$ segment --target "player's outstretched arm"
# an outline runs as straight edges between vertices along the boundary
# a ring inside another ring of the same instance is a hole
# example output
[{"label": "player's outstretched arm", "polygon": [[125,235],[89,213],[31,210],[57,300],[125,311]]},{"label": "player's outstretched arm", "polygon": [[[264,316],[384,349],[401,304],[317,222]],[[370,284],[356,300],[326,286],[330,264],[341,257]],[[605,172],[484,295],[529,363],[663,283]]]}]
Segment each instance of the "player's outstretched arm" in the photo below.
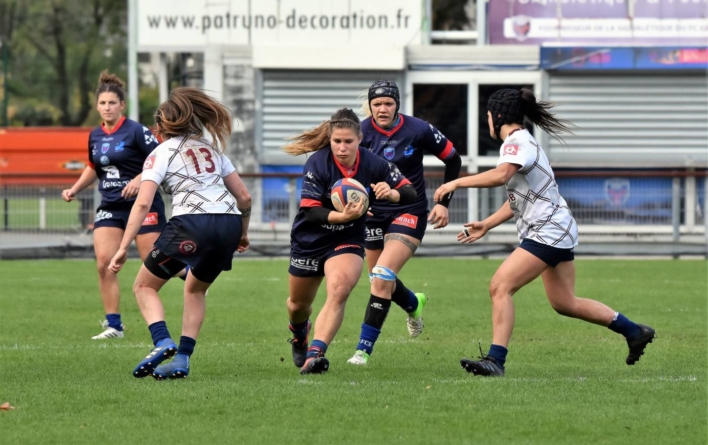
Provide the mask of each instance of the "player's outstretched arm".
[{"label": "player's outstretched arm", "polygon": [[137,235],[147,214],[151,207],[159,185],[151,180],[147,180],[142,182],[135,202],[132,207],[126,228],[119,248],[108,267],[111,272],[118,273],[126,262],[128,249],[131,244]]},{"label": "player's outstretched arm", "polygon": [[513,217],[513,212],[511,209],[509,201],[506,201],[496,212],[481,222],[475,221],[464,224],[465,229],[456,236],[459,242],[466,243],[472,243],[483,237],[488,231],[507,221]]},{"label": "player's outstretched arm", "polygon": [[97,175],[95,170],[91,167],[87,166],[82,173],[80,177],[74,185],[70,189],[66,189],[62,191],[62,198],[67,202],[71,202],[75,197],[78,193],[87,187],[91,184],[97,179]]}]

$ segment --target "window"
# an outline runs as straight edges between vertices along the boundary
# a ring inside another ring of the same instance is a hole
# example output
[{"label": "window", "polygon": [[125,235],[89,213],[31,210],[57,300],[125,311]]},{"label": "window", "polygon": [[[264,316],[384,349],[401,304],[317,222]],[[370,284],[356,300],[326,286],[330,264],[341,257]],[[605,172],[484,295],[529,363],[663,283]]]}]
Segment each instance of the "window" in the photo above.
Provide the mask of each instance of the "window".
[{"label": "window", "polygon": [[434,126],[452,142],[457,152],[462,156],[467,155],[468,121],[468,84],[413,84],[413,115],[428,122]]}]

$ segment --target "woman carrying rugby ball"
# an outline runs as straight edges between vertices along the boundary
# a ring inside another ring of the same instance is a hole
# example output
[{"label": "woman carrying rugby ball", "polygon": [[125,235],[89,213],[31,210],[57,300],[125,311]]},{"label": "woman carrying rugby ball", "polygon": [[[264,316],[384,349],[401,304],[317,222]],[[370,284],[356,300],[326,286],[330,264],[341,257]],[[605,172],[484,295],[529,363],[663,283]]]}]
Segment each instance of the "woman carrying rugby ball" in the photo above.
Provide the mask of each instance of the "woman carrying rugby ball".
[{"label": "woman carrying rugby ball", "polygon": [[[331,199],[333,189],[338,181],[347,178],[369,187],[375,198],[401,204],[413,202],[417,195],[415,189],[394,165],[359,146],[362,137],[360,120],[351,109],[341,109],[319,127],[292,138],[293,142],[283,149],[290,155],[312,154],[304,165],[300,208],[293,224],[291,234],[291,252],[288,308],[290,323],[292,351],[294,364],[301,369],[301,374],[322,373],[328,371],[329,363],[325,356],[326,351],[342,323],[346,301],[361,275],[364,255],[366,200],[344,202],[343,210],[337,211]],[[327,275],[327,299],[315,322],[315,332],[312,343],[308,344],[312,304],[322,280]]]}]

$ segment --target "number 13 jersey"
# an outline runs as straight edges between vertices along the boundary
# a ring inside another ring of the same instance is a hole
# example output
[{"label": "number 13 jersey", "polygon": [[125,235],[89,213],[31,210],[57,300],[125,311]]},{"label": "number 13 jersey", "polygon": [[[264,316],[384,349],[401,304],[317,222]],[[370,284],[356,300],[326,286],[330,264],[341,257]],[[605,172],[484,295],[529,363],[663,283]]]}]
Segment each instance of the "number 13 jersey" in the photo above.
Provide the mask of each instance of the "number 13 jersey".
[{"label": "number 13 jersey", "polygon": [[161,185],[164,191],[172,196],[172,216],[191,214],[240,214],[236,206],[236,200],[225,187],[223,178],[234,172],[235,168],[227,157],[211,146],[211,143],[204,139],[185,138],[180,136],[172,138],[159,145],[146,159],[143,166],[142,181],[149,180]]}]

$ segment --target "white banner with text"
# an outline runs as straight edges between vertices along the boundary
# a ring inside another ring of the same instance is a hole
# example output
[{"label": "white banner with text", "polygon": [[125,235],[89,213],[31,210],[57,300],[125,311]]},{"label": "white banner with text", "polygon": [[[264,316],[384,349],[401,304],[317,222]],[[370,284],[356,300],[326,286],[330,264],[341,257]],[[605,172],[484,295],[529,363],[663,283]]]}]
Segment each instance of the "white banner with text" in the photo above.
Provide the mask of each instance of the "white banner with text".
[{"label": "white banner with text", "polygon": [[167,51],[173,48],[204,47],[208,45],[259,45],[264,44],[330,46],[341,44],[373,45],[382,44],[400,46],[421,43],[422,0],[229,0],[224,1],[204,0],[171,0],[167,9],[164,0],[139,0],[137,13],[138,25],[138,47],[142,50],[160,50]]}]

